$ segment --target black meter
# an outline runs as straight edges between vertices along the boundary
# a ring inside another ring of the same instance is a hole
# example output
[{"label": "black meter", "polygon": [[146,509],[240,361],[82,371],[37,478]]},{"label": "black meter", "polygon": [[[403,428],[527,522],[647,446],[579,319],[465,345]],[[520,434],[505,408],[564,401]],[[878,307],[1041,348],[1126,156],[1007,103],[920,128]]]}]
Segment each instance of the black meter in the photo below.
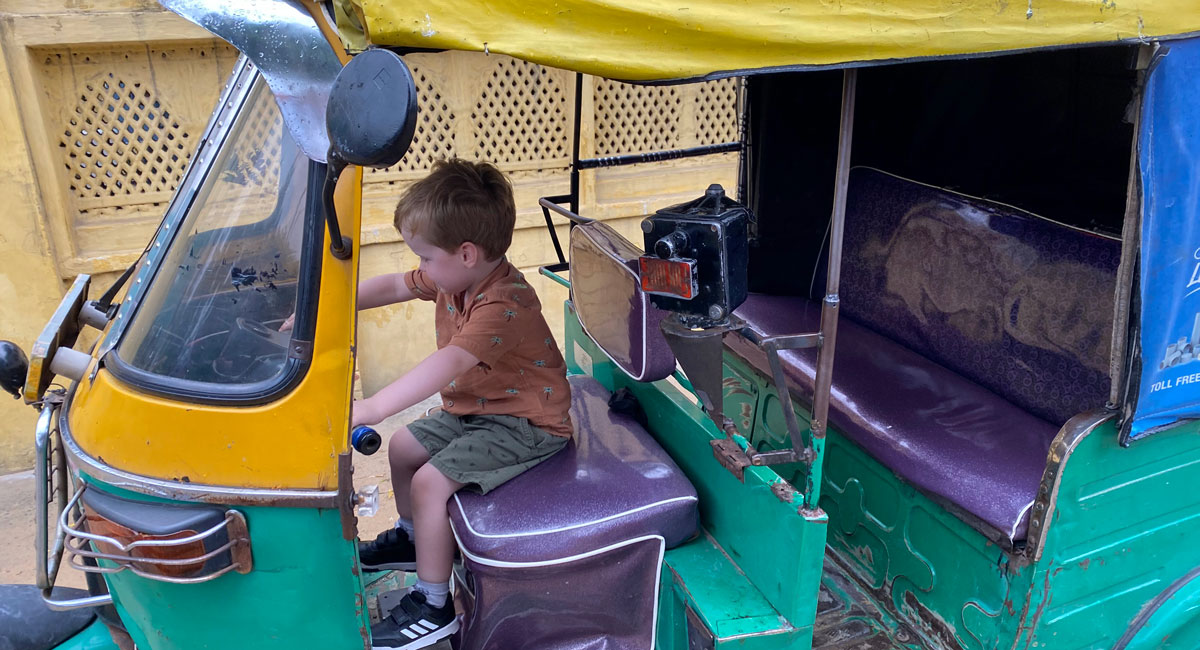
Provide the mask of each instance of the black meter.
[{"label": "black meter", "polygon": [[651,295],[652,302],[658,308],[678,314],[685,324],[695,327],[706,327],[725,322],[731,312],[743,302],[747,295],[748,228],[752,216],[746,207],[727,197],[721,185],[713,183],[700,199],[660,210],[642,222],[646,255],[640,258],[640,276],[642,289]]}]

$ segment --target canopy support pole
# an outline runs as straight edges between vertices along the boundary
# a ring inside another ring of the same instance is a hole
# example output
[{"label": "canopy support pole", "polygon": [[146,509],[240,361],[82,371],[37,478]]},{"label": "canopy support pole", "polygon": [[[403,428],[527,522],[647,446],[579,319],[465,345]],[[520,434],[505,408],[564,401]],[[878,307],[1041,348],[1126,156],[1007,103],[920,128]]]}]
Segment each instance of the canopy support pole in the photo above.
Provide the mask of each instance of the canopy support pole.
[{"label": "canopy support pole", "polygon": [[823,300],[820,325],[821,341],[817,354],[810,444],[813,451],[809,465],[805,491],[805,509],[814,510],[818,507],[822,477],[822,466],[827,425],[838,319],[840,274],[853,132],[857,74],[857,69],[850,68],[844,71],[843,90],[833,210],[831,218],[826,294]]}]

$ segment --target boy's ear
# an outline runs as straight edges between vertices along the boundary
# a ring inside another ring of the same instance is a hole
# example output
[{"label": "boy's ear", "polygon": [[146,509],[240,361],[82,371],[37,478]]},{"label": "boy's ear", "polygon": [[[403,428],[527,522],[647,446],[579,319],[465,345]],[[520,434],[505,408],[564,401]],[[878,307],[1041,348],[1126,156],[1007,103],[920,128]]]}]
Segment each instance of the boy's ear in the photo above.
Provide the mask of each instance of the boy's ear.
[{"label": "boy's ear", "polygon": [[472,268],[482,261],[482,250],[475,244],[468,241],[461,244],[458,251],[459,258],[465,267]]}]

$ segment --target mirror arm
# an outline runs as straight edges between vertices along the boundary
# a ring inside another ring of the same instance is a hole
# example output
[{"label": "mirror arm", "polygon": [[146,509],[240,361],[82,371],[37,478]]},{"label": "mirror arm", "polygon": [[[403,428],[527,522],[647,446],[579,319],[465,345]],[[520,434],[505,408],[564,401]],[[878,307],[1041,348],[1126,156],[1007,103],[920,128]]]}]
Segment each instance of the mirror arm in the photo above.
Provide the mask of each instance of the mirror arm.
[{"label": "mirror arm", "polygon": [[347,164],[331,149],[328,154],[327,171],[322,194],[325,218],[330,238],[330,251],[335,258],[341,260],[349,260],[352,254],[352,243],[350,239],[342,235],[337,216],[334,198],[337,182],[342,171],[346,168]]}]

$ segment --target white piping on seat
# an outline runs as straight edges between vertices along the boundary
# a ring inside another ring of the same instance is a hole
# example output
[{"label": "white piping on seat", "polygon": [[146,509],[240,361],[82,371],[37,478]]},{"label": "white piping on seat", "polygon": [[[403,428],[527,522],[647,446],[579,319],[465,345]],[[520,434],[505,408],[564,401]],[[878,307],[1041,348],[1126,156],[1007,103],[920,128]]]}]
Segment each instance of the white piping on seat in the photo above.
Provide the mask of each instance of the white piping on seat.
[{"label": "white piping on seat", "polygon": [[1010,530],[1009,539],[1015,541],[1017,529],[1024,517],[1026,512],[1028,512],[1034,505],[1036,501],[1030,501],[1018,514],[1018,516],[1013,523],[1012,527]]},{"label": "white piping on seat", "polygon": [[473,536],[489,539],[504,539],[536,536],[568,531],[607,522],[616,519],[667,504],[683,501],[698,501],[697,497],[691,496],[677,497],[656,502],[611,515],[595,520],[552,529],[512,534],[484,534],[474,529],[457,493],[454,498],[467,529]]}]

